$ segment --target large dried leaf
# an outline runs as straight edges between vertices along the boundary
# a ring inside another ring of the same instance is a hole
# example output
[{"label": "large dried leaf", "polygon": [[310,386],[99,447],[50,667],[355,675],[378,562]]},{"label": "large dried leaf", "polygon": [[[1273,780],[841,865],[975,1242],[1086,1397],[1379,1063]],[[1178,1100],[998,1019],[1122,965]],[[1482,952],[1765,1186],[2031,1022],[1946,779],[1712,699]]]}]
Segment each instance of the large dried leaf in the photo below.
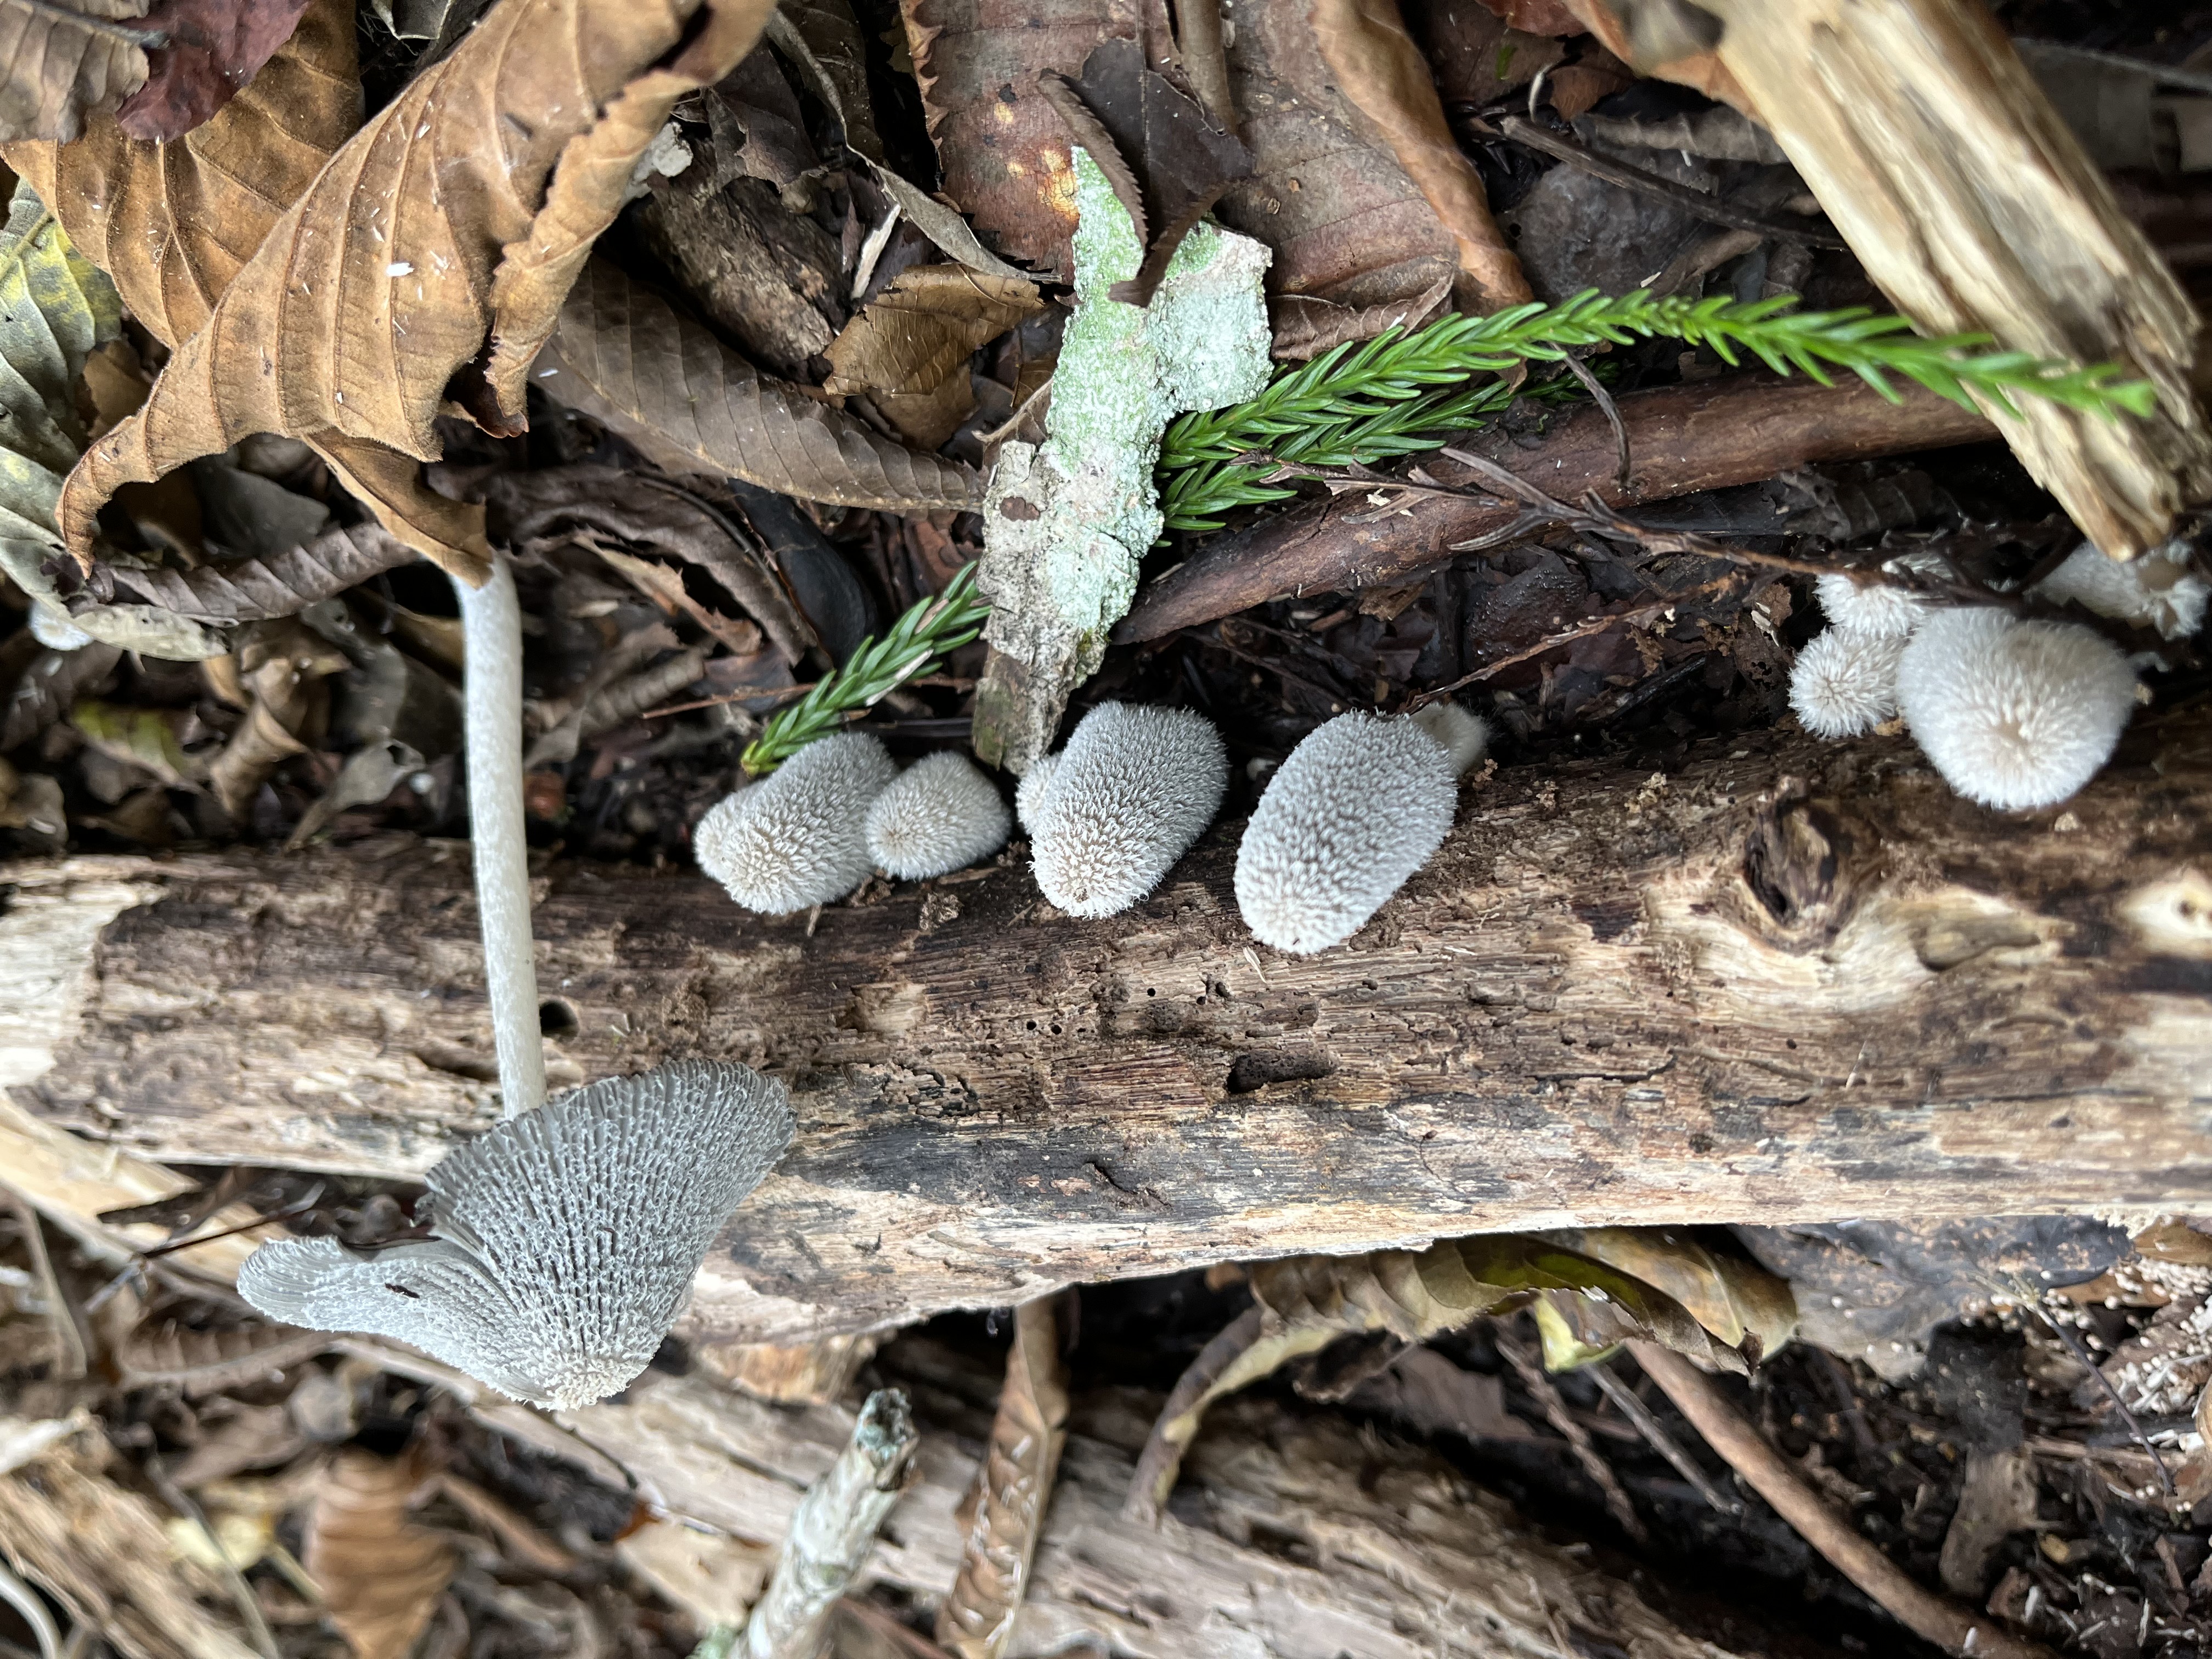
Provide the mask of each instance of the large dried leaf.
[{"label": "large dried leaf", "polygon": [[956,265],[927,265],[907,269],[830,343],[827,354],[833,373],[825,387],[836,393],[867,393],[902,434],[920,449],[934,450],[947,441],[974,406],[968,375],[969,360],[976,349],[1042,308],[1035,285],[1026,281],[986,276]]},{"label": "large dried leaf", "polygon": [[1074,76],[1094,49],[1108,39],[1133,39],[1142,34],[1146,0],[1083,0],[1043,7],[1029,0],[909,0],[904,8],[908,43],[932,137],[945,171],[945,188],[1002,252],[1062,282],[1073,274],[1071,240],[1077,222],[1069,137],[1060,117],[1039,89],[1038,75],[1048,70]]},{"label": "large dried leaf", "polygon": [[[1182,1457],[1210,1403],[1346,1336],[1379,1334],[1407,1345],[1417,1344],[1534,1296],[1556,1315],[1564,1304],[1579,1317],[1607,1320],[1606,1343],[1632,1334],[1741,1372],[1746,1362],[1735,1347],[1712,1340],[1693,1315],[1666,1291],[1607,1262],[1534,1237],[1497,1234],[1443,1242],[1423,1252],[1385,1251],[1354,1257],[1306,1256],[1267,1262],[1255,1269],[1250,1285],[1256,1306],[1207,1345],[1172,1391],[1139,1460],[1126,1510],[1136,1518],[1155,1518],[1173,1486]],[[1663,1248],[1646,1255],[1654,1262],[1668,1254]]]},{"label": "large dried leaf", "polygon": [[292,34],[266,65],[215,118],[179,141],[155,144],[131,139],[111,117],[93,120],[81,140],[67,145],[22,143],[8,144],[0,155],[52,204],[73,240],[113,279],[131,314],[164,343],[173,346],[204,325],[218,298],[276,222],[361,122],[353,0],[313,0]]},{"label": "large dried leaf", "polygon": [[375,524],[337,528],[276,555],[191,570],[115,568],[115,580],[176,615],[208,623],[237,623],[285,617],[415,559],[414,549]]},{"label": "large dried leaf", "polygon": [[434,459],[441,451],[432,422],[451,395],[495,433],[522,428],[525,378],[592,241],[622,206],[635,169],[678,96],[719,81],[754,43],[766,15],[767,0],[502,0],[449,57],[425,71],[343,147],[239,271],[204,328],[179,346],[143,409],[90,449],[64,492],[60,517],[70,549],[84,557],[98,510],[123,482],[148,480],[259,431],[309,439],[392,531],[462,574],[481,570],[481,537],[456,542],[410,509],[422,496],[407,462]]},{"label": "large dried leaf", "polygon": [[146,43],[152,37],[145,25],[134,23],[146,10],[140,0],[41,0],[36,6],[21,0],[0,0],[0,138],[73,139],[88,115],[112,111],[147,78]]},{"label": "large dried leaf", "polygon": [[446,1536],[409,1522],[406,1507],[425,1474],[414,1458],[386,1459],[356,1449],[338,1454],[320,1484],[306,1539],[303,1565],[323,1592],[328,1615],[362,1659],[402,1659],[426,1626],[456,1564]]},{"label": "large dried leaf", "polygon": [[972,469],[934,455],[908,450],[793,387],[764,377],[664,299],[603,260],[592,263],[570,292],[556,331],[539,360],[534,381],[552,398],[601,422],[667,471],[726,474],[801,499],[903,513],[976,507],[981,485]]},{"label": "large dried leaf", "polygon": [[1043,1298],[1018,1306],[1005,1382],[986,1451],[959,1516],[964,1536],[959,1571],[938,1613],[936,1639],[959,1659],[997,1659],[1013,1632],[1066,1437],[1069,1401],[1054,1298]]},{"label": "large dried leaf", "polygon": [[1457,246],[1459,263],[1472,307],[1490,313],[1533,297],[1518,261],[1491,215],[1483,183],[1447,124],[1429,64],[1407,31],[1395,0],[1313,0],[1310,15],[1318,46],[1346,97],[1382,136],[1406,173],[1415,182]]},{"label": "large dried leaf", "polygon": [[1269,276],[1270,295],[1304,296],[1372,313],[1412,305],[1459,265],[1453,238],[1388,147],[1364,126],[1324,60],[1305,3],[1239,8],[1229,52],[1231,77],[1257,175],[1228,192],[1218,210],[1224,222],[1269,244],[1276,255]]},{"label": "large dried leaf", "polygon": [[132,138],[156,143],[182,137],[209,119],[258,74],[293,32],[309,0],[156,0],[145,21],[167,34],[167,44],[149,52],[148,79],[117,111],[117,123]]}]

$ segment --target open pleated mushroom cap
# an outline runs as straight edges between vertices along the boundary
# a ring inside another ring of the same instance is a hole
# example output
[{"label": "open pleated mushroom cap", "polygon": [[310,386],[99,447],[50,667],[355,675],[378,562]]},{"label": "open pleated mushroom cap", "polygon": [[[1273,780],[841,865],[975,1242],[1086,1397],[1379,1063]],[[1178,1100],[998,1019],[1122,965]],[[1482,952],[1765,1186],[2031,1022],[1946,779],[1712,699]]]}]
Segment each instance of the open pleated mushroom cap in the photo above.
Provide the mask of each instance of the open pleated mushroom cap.
[{"label": "open pleated mushroom cap", "polygon": [[580,1407],[618,1391],[647,1367],[684,1304],[693,1277],[721,1224],[784,1152],[795,1127],[785,1087],[742,1065],[690,1060],[583,1087],[498,1126],[431,1169],[419,1212],[437,1231],[434,1240],[358,1253],[323,1237],[264,1244],[241,1269],[237,1287],[249,1303],[272,1318],[315,1329],[372,1333],[407,1342],[516,1399],[543,1406]]}]

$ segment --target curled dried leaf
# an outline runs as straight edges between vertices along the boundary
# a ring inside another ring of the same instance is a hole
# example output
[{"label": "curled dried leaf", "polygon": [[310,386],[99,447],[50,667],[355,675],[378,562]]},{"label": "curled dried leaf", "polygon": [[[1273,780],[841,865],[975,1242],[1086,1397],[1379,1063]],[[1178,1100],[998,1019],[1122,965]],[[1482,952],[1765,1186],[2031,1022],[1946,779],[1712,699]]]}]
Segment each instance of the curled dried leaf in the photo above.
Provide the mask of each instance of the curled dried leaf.
[{"label": "curled dried leaf", "polygon": [[1069,1403],[1055,1298],[1042,1298],[1016,1308],[1014,1340],[988,1443],[959,1517],[964,1535],[960,1566],[953,1585],[939,1607],[936,1639],[958,1659],[997,1659],[1013,1632],[1066,1437]]},{"label": "curled dried leaf", "polygon": [[887,290],[852,320],[827,349],[833,373],[825,389],[842,394],[860,392],[873,396],[884,416],[919,449],[935,450],[948,440],[974,406],[968,376],[968,361],[975,349],[1043,307],[1034,283],[985,276],[954,264],[916,266],[901,273]]},{"label": "curled dried leaf", "polygon": [[538,361],[534,380],[554,398],[597,419],[668,471],[723,473],[799,498],[902,513],[977,507],[982,495],[980,480],[970,467],[897,445],[796,388],[760,375],[705,329],[682,316],[669,302],[603,260],[591,263],[569,293],[557,330]]},{"label": "curled dried leaf", "polygon": [[144,21],[166,37],[164,43],[150,52],[147,80],[117,111],[118,124],[133,138],[155,142],[181,137],[208,120],[244,86],[249,83],[292,33],[308,0],[155,0]]},{"label": "curled dried leaf", "polygon": [[1534,1297],[1545,1297],[1555,1311],[1563,1301],[1581,1318],[1606,1320],[1602,1340],[1589,1345],[1592,1353],[1631,1334],[1741,1370],[1741,1354],[1710,1339],[1695,1317],[1670,1295],[1613,1266],[1535,1237],[1495,1234],[1443,1242],[1423,1252],[1383,1251],[1355,1257],[1305,1256],[1265,1263],[1254,1270],[1250,1284],[1256,1304],[1203,1349],[1173,1390],[1139,1460],[1124,1510],[1133,1518],[1155,1520],[1173,1486],[1182,1456],[1210,1403],[1345,1335],[1382,1334],[1413,1345]]},{"label": "curled dried leaf", "polygon": [[257,432],[307,438],[391,530],[471,580],[482,571],[481,513],[445,527],[428,519],[412,465],[441,453],[432,422],[451,397],[494,433],[522,428],[524,380],[592,241],[623,204],[634,170],[680,94],[719,81],[758,37],[766,0],[504,0],[450,56],[425,71],[341,149],[237,273],[200,331],[179,344],[143,409],[93,446],[65,488],[58,519],[70,549],[86,558],[98,510],[123,483],[149,480]]},{"label": "curled dried leaf", "polygon": [[215,1332],[167,1328],[160,1330],[134,1329],[118,1346],[116,1358],[124,1387],[134,1388],[176,1384],[191,1396],[244,1384],[326,1351],[335,1340],[331,1335],[282,1325],[258,1323],[235,1329]]},{"label": "curled dried leaf", "polygon": [[116,568],[115,581],[179,617],[210,623],[247,622],[287,617],[414,559],[414,549],[376,524],[335,528],[277,555],[182,572],[164,568]]},{"label": "curled dried leaf", "polygon": [[327,1613],[362,1659],[402,1659],[425,1627],[456,1565],[452,1547],[445,1537],[407,1519],[408,1503],[428,1474],[415,1457],[387,1459],[350,1449],[334,1458],[319,1488],[303,1552],[305,1567],[324,1593]]}]

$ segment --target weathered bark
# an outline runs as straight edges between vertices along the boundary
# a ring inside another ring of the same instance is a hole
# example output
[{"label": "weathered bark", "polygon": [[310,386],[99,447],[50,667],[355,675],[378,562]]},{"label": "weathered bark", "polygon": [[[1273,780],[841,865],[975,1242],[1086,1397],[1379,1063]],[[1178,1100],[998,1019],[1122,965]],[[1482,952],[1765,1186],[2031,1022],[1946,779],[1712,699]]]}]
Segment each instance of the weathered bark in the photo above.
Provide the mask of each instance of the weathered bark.
[{"label": "weathered bark", "polygon": [[[1708,0],[1717,56],[1746,106],[1766,125],[1875,281],[1900,309],[1929,331],[1986,330],[2002,348],[2081,363],[2117,361],[2158,386],[2158,407],[2148,419],[2110,419],[2032,397],[1990,413],[2023,463],[2106,553],[2128,558],[2172,535],[2177,514],[2212,493],[2212,428],[2192,390],[2203,321],[1979,0]],[[1632,9],[1620,0],[1601,0],[1618,19]]]},{"label": "weathered bark", "polygon": [[[1831,386],[1760,374],[1730,376],[1621,397],[1617,405],[1632,446],[1630,487],[1618,485],[1619,444],[1611,423],[1595,406],[1581,407],[1525,449],[1501,433],[1468,445],[1562,500],[1575,501],[1591,489],[1618,507],[1762,480],[1796,467],[1919,451],[1990,439],[1996,431],[1983,417],[1908,383],[1894,404],[1854,377]],[[1503,530],[1522,513],[1522,504],[1444,497],[1414,498],[1402,512],[1377,515],[1366,492],[1355,492],[1289,511],[1218,540],[1144,589],[1114,635],[1121,641],[1152,640],[1286,595],[1390,585],[1451,558],[1453,545]],[[1440,483],[1484,488],[1470,471],[1437,455],[1421,463]]]},{"label": "weathered bark", "polygon": [[[1358,1250],[1517,1226],[2014,1212],[2087,1206],[2201,1206],[2212,1194],[2212,787],[2204,716],[2136,732],[2118,763],[2062,811],[2007,817],[1961,803],[1900,739],[1827,748],[1774,732],[1703,748],[1676,774],[1603,762],[1506,772],[1471,791],[1447,847],[1348,946],[1297,960],[1254,945],[1230,894],[1237,825],[1217,828],[1144,905],[1100,923],[1052,913],[1019,860],[778,922],[746,915],[696,875],[556,865],[536,915],[554,1081],[578,1081],[690,1053],[746,1060],[788,1080],[801,1118],[797,1144],[709,1254],[686,1329],[717,1340],[789,1343],[1039,1295],[1058,1285],[1291,1252]],[[414,1175],[496,1115],[466,848],[396,837],[305,855],[78,860],[17,866],[0,934],[0,1006],[36,992],[31,1031],[0,1022],[0,1082],[48,1120],[167,1159]]]}]

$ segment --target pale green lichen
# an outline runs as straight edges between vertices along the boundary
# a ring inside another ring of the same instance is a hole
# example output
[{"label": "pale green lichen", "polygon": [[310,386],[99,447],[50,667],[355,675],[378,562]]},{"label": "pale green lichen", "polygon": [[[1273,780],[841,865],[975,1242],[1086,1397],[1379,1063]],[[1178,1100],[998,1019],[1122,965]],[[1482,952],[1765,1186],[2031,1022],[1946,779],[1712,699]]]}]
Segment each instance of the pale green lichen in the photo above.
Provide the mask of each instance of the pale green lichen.
[{"label": "pale green lichen", "polygon": [[976,752],[1020,773],[1048,744],[1072,692],[1097,668],[1109,632],[1133,601],[1139,562],[1164,523],[1153,479],[1163,431],[1179,413],[1231,404],[1258,394],[1270,378],[1269,331],[1261,284],[1271,254],[1263,244],[1202,222],[1184,237],[1149,306],[1139,307],[1109,297],[1112,286],[1134,276],[1144,253],[1133,225],[1098,167],[1079,147],[1073,152],[1079,222],[1074,240],[1078,304],[1066,327],[1042,445],[1006,444],[994,471],[985,507],[986,547],[978,583],[994,609],[986,634],[999,653],[981,691],[976,714]]}]

